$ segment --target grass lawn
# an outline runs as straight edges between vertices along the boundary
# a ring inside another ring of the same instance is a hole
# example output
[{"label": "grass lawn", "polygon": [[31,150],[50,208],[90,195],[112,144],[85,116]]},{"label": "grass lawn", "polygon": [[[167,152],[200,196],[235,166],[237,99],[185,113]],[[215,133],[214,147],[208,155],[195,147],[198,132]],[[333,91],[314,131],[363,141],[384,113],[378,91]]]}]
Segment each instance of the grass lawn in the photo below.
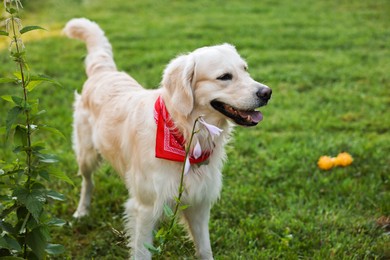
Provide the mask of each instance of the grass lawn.
[{"label": "grass lawn", "polygon": [[[35,0],[24,2],[23,24],[44,26],[49,31],[29,33],[25,41],[28,61],[33,71],[49,75],[63,84],[62,88],[43,85],[32,94],[40,99],[41,108],[47,110],[44,122],[59,129],[69,138],[65,141],[49,135],[45,138],[51,150],[61,158],[60,168],[76,181],[76,187],[56,182],[49,184],[67,196],[67,202],[53,204],[51,210],[55,215],[68,221],[65,227],[52,230],[53,242],[64,244],[68,250],[57,259],[122,259],[127,257],[126,241],[123,234],[122,214],[127,192],[120,179],[107,164],[95,176],[96,187],[91,215],[77,223],[70,217],[76,208],[81,180],[76,176],[77,168],[71,146],[71,133],[73,92],[80,89],[86,77],[84,72],[82,60],[86,52],[83,43],[61,36],[60,30],[70,18],[84,16],[98,22],[105,31],[113,46],[116,60],[119,68],[130,73],[143,85],[153,89],[158,86],[164,66],[176,55],[202,46],[228,42],[234,44],[248,63],[251,76],[273,88],[273,97],[268,106],[262,109],[264,121],[254,128],[236,128],[234,138],[228,148],[228,161],[224,168],[224,185],[221,198],[212,211],[210,230],[215,259],[390,259],[389,221],[377,221],[390,216],[390,29],[390,2],[386,0],[367,1],[357,0],[330,0],[232,1],[100,0]],[[316,163],[321,154],[334,156],[343,151],[349,152],[355,158],[352,166],[325,171],[318,169]],[[177,228],[177,240],[172,241],[163,258],[193,258],[194,250],[182,231]],[[8,54],[7,43],[0,39],[0,76],[9,75],[16,69]],[[0,99],[1,126],[5,124],[8,103]],[[1,141],[0,160],[9,157],[11,148]],[[16,92],[12,85],[1,84],[0,96]]]}]

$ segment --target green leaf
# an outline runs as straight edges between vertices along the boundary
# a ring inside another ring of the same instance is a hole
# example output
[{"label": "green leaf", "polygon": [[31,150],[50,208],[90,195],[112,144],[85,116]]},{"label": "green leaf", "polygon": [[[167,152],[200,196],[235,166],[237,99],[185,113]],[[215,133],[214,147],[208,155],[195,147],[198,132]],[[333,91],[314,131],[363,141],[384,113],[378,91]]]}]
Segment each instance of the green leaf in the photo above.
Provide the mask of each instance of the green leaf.
[{"label": "green leaf", "polygon": [[57,156],[50,154],[48,154],[36,153],[39,158],[40,158],[39,161],[43,163],[49,163],[47,164],[57,163],[58,161],[58,160]]},{"label": "green leaf", "polygon": [[31,76],[27,84],[27,90],[31,92],[34,88],[44,82],[47,82],[60,86],[62,85],[57,81],[53,79],[48,76],[44,75],[34,75],[32,76]]},{"label": "green leaf", "polygon": [[39,154],[39,150],[40,151],[45,149],[44,144],[43,142],[37,142],[33,143],[33,146],[31,147],[34,153]]},{"label": "green leaf", "polygon": [[159,247],[157,248],[153,246],[154,245],[148,243],[144,243],[144,247],[149,250],[152,254],[160,254],[161,252],[161,248]]},{"label": "green leaf", "polygon": [[24,126],[18,125],[15,128],[15,137],[17,137],[22,145],[25,146],[27,145],[27,130]]},{"label": "green leaf", "polygon": [[9,12],[11,14],[16,14],[18,12],[17,9],[10,7],[12,8],[7,8],[7,12]]},{"label": "green leaf", "polygon": [[47,192],[47,196],[52,199],[60,201],[65,201],[66,199],[64,195],[55,191],[51,190]]},{"label": "green leaf", "polygon": [[2,99],[16,105],[21,106],[23,102],[23,99],[17,96],[5,95],[0,97],[2,98]]},{"label": "green leaf", "polygon": [[11,96],[11,97],[13,101],[16,105],[22,106],[24,99],[20,97],[16,96]]},{"label": "green leaf", "polygon": [[43,191],[43,195],[44,194],[48,193],[44,191],[45,189],[45,185],[41,184],[43,183],[38,182],[34,182],[34,183],[31,187],[32,190],[39,190]]},{"label": "green leaf", "polygon": [[41,227],[38,227],[34,229],[27,233],[26,240],[27,245],[31,248],[33,252],[38,258],[39,259],[43,259],[45,255],[45,251],[47,247],[47,236],[45,228]]},{"label": "green leaf", "polygon": [[20,153],[18,152],[25,151],[26,150],[24,146],[18,146],[14,148],[13,151],[15,154]]},{"label": "green leaf", "polygon": [[26,87],[26,89],[30,92],[37,86],[43,82],[44,81],[40,81],[36,80],[37,81],[29,81]]},{"label": "green leaf", "polygon": [[1,236],[0,237],[0,248],[8,248],[8,244],[6,240]]},{"label": "green leaf", "polygon": [[39,121],[39,118],[45,113],[47,112],[44,110],[38,110],[38,104],[34,104],[33,108],[32,106],[31,120],[34,122]]},{"label": "green leaf", "polygon": [[0,78],[0,83],[14,83],[15,81],[15,79],[13,78]]},{"label": "green leaf", "polygon": [[34,189],[30,191],[25,188],[19,188],[15,190],[14,191],[13,195],[17,198],[19,202],[25,205],[25,206],[35,219],[39,222],[39,217],[42,211],[44,203],[46,202],[46,191],[41,189]]},{"label": "green leaf", "polygon": [[190,205],[183,205],[179,207],[180,210],[184,210],[188,208]]},{"label": "green leaf", "polygon": [[5,257],[1,257],[0,260],[26,260],[24,258],[13,256],[3,256]]},{"label": "green leaf", "polygon": [[50,175],[55,177],[72,185],[73,187],[74,185],[74,184],[72,180],[64,173],[59,170],[59,169],[51,167],[49,171],[49,173]]},{"label": "green leaf", "polygon": [[10,95],[5,95],[1,96],[2,99],[6,101],[10,102],[14,104],[13,99],[12,101],[12,96]]},{"label": "green leaf", "polygon": [[20,31],[21,34],[27,33],[27,32],[35,30],[47,30],[39,26],[27,26],[23,28]]},{"label": "green leaf", "polygon": [[54,218],[50,220],[47,224],[47,225],[61,227],[66,224],[66,221],[62,220],[63,219]]},{"label": "green leaf", "polygon": [[10,34],[8,32],[0,30],[0,35],[4,36],[8,36]]},{"label": "green leaf", "polygon": [[4,235],[3,239],[5,240],[6,244],[6,248],[13,250],[17,250],[15,251],[20,252],[22,249],[20,245],[15,239],[11,237],[6,234],[7,235]]},{"label": "green leaf", "polygon": [[16,214],[19,220],[20,219],[24,219],[29,213],[26,207],[24,206],[22,206],[18,208],[16,212]]},{"label": "green leaf", "polygon": [[156,238],[161,238],[165,237],[167,232],[165,231],[164,227],[161,227],[157,232],[155,235]]},{"label": "green leaf", "polygon": [[8,112],[6,122],[6,135],[8,138],[11,128],[16,121],[19,115],[20,114],[24,111],[23,110],[20,106],[16,106],[9,110]]},{"label": "green leaf", "polygon": [[65,250],[64,246],[57,244],[48,244],[46,248],[46,252],[51,255],[56,255],[61,254],[65,252]]},{"label": "green leaf", "polygon": [[64,134],[62,132],[55,128],[41,125],[40,124],[39,129],[49,132],[66,140],[66,138]]},{"label": "green leaf", "polygon": [[174,216],[174,214],[171,208],[166,204],[164,204],[163,209],[165,215],[170,218]]},{"label": "green leaf", "polygon": [[33,82],[33,81],[44,82],[48,82],[54,84],[58,86],[62,86],[59,82],[46,75],[40,74],[38,75],[34,75],[30,77],[30,81]]},{"label": "green leaf", "polygon": [[47,181],[50,181],[50,177],[48,172],[44,170],[40,170],[38,173],[40,177],[41,177]]},{"label": "green leaf", "polygon": [[[177,204],[181,204],[181,202],[179,198],[175,196],[174,199]],[[180,190],[183,190],[179,187],[179,191],[182,192]]]},{"label": "green leaf", "polygon": [[11,224],[4,221],[0,220],[0,226],[2,230],[8,233],[11,233],[12,234],[16,232],[16,230]]},{"label": "green leaf", "polygon": [[14,72],[13,74],[16,78],[17,80],[21,80],[22,78],[22,74],[19,72]]},{"label": "green leaf", "polygon": [[[11,56],[16,63],[21,64],[27,67],[27,64],[26,64],[24,59],[25,55],[25,51],[15,52],[11,51]],[[21,80],[16,82],[17,83],[22,83],[21,78],[21,77],[17,79]],[[13,73],[16,74],[21,74],[19,73]]]}]

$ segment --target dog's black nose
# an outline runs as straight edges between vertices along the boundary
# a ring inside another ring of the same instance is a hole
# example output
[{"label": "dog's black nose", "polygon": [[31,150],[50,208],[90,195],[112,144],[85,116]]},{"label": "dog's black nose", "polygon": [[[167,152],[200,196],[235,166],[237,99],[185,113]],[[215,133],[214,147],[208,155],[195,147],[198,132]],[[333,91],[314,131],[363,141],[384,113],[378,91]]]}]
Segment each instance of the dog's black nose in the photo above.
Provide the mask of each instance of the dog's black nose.
[{"label": "dog's black nose", "polygon": [[262,87],[261,89],[260,87],[260,91],[259,89],[257,93],[256,93],[258,97],[262,100],[267,101],[271,98],[272,93],[272,89],[267,87]]}]

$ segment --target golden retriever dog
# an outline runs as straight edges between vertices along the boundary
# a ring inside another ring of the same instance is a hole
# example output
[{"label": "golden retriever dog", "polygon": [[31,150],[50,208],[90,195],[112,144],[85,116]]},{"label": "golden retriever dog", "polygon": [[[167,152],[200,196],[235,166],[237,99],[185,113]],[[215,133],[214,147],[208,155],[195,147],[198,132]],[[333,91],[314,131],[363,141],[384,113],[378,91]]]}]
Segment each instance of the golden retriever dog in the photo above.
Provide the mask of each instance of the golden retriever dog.
[{"label": "golden retriever dog", "polygon": [[[82,181],[81,196],[74,217],[79,218],[88,214],[93,187],[92,174],[102,158],[109,162],[122,178],[129,192],[130,197],[125,206],[126,231],[130,238],[131,256],[136,259],[151,259],[151,254],[144,245],[153,242],[153,230],[162,216],[164,205],[175,205],[183,165],[185,158],[190,158],[187,171],[184,177],[184,190],[181,203],[190,206],[181,212],[182,221],[194,242],[197,255],[200,259],[213,259],[209,235],[208,224],[212,205],[219,198],[222,185],[221,169],[226,156],[224,148],[234,125],[255,126],[262,120],[262,114],[256,109],[267,104],[272,92],[270,88],[256,81],[249,76],[247,64],[240,56],[232,45],[228,44],[200,48],[175,58],[165,67],[160,88],[152,90],[145,89],[134,79],[126,73],[118,71],[113,59],[112,48],[102,29],[95,23],[83,18],[70,20],[64,29],[65,35],[85,41],[88,52],[85,63],[88,78],[83,87],[81,95],[76,94],[74,109],[74,126],[73,142]],[[191,144],[189,157],[185,157],[185,150],[190,140],[194,123],[200,118]],[[223,131],[218,135],[210,133],[210,125]]]}]

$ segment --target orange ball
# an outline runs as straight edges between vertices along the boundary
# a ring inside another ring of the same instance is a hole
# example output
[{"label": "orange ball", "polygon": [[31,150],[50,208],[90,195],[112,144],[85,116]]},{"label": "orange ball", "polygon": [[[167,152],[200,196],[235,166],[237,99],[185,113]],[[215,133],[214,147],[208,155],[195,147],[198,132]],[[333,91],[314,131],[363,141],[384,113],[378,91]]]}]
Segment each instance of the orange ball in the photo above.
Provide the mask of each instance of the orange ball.
[{"label": "orange ball", "polygon": [[334,165],[335,167],[335,160],[329,156],[321,156],[318,161],[317,164],[320,169],[325,170],[330,170]]},{"label": "orange ball", "polygon": [[348,153],[346,152],[342,152],[344,153],[340,153],[335,159],[335,165],[339,166],[343,166],[344,167],[349,165],[352,164],[353,160],[352,156]]}]

